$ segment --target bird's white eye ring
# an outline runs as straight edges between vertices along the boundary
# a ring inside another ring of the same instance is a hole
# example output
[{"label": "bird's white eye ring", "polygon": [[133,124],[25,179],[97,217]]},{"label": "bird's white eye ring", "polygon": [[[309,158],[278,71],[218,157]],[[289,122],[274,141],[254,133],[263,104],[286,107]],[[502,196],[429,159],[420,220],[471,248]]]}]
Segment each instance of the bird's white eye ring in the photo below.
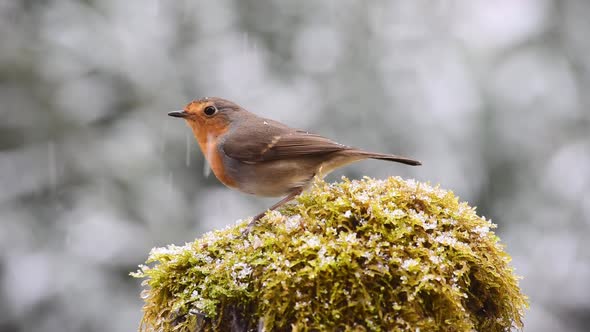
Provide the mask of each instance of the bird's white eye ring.
[{"label": "bird's white eye ring", "polygon": [[210,116],[212,116],[218,112],[217,108],[213,106],[207,106],[203,111],[205,115]]}]

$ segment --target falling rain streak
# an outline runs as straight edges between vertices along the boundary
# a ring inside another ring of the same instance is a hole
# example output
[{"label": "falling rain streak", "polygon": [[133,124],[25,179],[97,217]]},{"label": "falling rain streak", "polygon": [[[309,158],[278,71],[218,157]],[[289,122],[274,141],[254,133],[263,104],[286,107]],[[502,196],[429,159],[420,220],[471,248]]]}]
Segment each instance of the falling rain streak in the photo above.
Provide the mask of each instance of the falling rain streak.
[{"label": "falling rain streak", "polygon": [[57,169],[55,151],[55,143],[53,142],[48,142],[48,166],[49,186],[51,191],[55,191],[57,187]]},{"label": "falling rain streak", "polygon": [[[169,127],[169,123],[168,121],[164,121],[164,124],[162,128],[162,135],[164,138],[168,136],[167,135]],[[159,147],[160,149],[160,153],[164,153],[166,149],[166,139],[162,139],[161,142],[162,142]]]},{"label": "falling rain streak", "polygon": [[167,181],[168,185],[168,195],[171,196],[174,191],[173,174],[172,172],[168,172]]},{"label": "falling rain streak", "polygon": [[185,160],[185,164],[187,168],[190,167],[191,151],[191,144],[192,138],[190,134],[190,133],[187,132],[186,137],[186,149]]},{"label": "falling rain streak", "polygon": [[205,160],[204,163],[203,170],[203,174],[205,177],[209,177],[210,173],[211,173],[211,169],[209,164],[207,160]]},{"label": "falling rain streak", "polygon": [[152,3],[151,9],[152,11],[152,15],[156,16],[161,14],[161,4],[160,0],[154,0]]},{"label": "falling rain streak", "polygon": [[242,35],[242,51],[245,52],[249,47],[249,36],[248,32],[244,32]]},{"label": "falling rain streak", "polygon": [[[207,145],[206,157],[204,162],[204,166],[203,173],[205,177],[208,177],[209,176],[211,172],[211,168],[209,162],[209,160],[212,160],[211,155],[212,157],[213,149],[213,145]],[[208,136],[207,141],[212,141],[212,137],[210,136]]]},{"label": "falling rain streak", "polygon": [[102,202],[106,202],[107,200],[107,194],[106,196],[107,186],[106,179],[100,179],[99,182],[98,187],[99,185],[99,194],[102,201]]},{"label": "falling rain streak", "polygon": [[244,53],[251,51],[256,52],[254,53],[258,52],[258,46],[256,42],[256,39],[251,39],[249,33],[245,31],[242,35],[241,48]]}]

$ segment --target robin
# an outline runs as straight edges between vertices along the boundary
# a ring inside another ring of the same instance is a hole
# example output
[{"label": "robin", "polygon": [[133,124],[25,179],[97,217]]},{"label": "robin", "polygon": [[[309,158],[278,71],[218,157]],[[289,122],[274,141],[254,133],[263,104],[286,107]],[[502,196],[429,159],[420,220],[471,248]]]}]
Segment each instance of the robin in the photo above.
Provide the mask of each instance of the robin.
[{"label": "robin", "polygon": [[[390,161],[416,166],[421,165],[419,161],[395,155],[371,152],[340,144],[329,139],[303,130],[295,129],[276,121],[260,117],[230,101],[215,97],[210,97],[192,101],[182,110],[170,112],[169,116],[185,119],[191,128],[202,151],[215,175],[224,185],[252,195],[274,197],[285,196],[267,210],[274,210],[293,199],[309,186],[315,176],[323,177],[335,169],[363,159],[374,159]],[[259,219],[265,215],[266,210],[254,217],[243,233],[247,234]]]}]

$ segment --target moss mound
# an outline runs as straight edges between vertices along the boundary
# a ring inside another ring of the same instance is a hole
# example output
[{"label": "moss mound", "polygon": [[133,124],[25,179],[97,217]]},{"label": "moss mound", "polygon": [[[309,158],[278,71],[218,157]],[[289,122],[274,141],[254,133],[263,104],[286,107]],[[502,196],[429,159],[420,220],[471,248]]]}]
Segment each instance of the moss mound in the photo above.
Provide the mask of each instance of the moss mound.
[{"label": "moss mound", "polygon": [[393,177],[386,180],[364,179],[333,184],[317,181],[311,190],[300,196],[297,203],[284,207],[281,211],[267,214],[246,238],[239,236],[248,221],[240,221],[237,225],[206,234],[191,244],[153,249],[147,262],[151,267],[142,265],[133,276],[144,279],[144,315],[139,329],[146,331],[305,331],[309,330],[366,331],[508,331],[513,327],[522,327],[522,317],[527,301],[518,286],[518,280],[509,264],[510,259],[491,230],[494,226],[465,203],[460,203],[453,193],[418,182]]}]

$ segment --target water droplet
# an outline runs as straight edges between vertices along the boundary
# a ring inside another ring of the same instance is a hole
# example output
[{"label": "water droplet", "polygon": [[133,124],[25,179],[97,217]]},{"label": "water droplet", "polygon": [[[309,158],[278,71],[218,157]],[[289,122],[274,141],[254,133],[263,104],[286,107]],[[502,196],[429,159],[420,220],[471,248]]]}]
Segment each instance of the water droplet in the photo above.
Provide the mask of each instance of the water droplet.
[{"label": "water droplet", "polygon": [[146,299],[148,298],[150,293],[149,294],[149,290],[145,290],[145,289],[141,291],[140,296],[141,298],[145,300]]}]

